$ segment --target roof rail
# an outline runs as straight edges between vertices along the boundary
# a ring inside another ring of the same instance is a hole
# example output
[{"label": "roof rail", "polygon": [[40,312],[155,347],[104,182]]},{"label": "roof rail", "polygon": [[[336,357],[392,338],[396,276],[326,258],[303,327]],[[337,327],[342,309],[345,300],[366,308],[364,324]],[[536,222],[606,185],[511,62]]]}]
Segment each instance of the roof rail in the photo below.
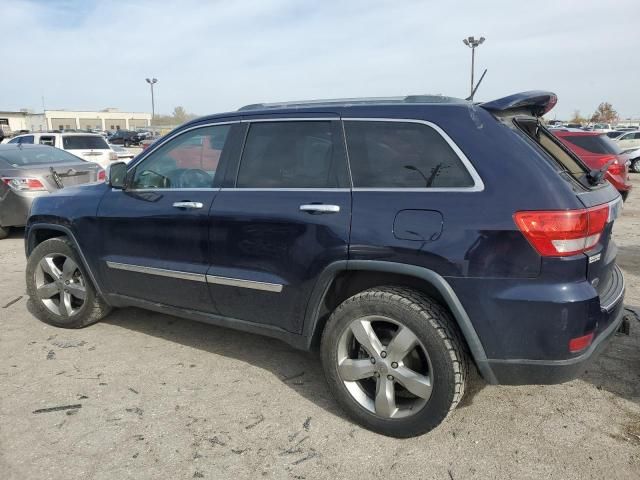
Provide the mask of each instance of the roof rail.
[{"label": "roof rail", "polygon": [[341,106],[364,105],[395,104],[405,104],[409,103],[428,104],[453,103],[467,103],[462,99],[440,95],[410,95],[408,96],[386,97],[371,97],[353,98],[331,99],[321,99],[300,101],[265,103],[258,103],[246,105],[238,109],[238,111],[269,109],[306,108],[316,106]]}]

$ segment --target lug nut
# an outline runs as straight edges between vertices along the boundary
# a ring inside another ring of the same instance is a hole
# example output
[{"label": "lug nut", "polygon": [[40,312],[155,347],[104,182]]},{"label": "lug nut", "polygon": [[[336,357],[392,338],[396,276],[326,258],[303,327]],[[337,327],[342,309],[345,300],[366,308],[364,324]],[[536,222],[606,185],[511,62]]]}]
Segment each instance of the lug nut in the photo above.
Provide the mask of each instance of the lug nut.
[{"label": "lug nut", "polygon": [[386,358],[387,356],[387,355],[386,351],[382,351],[380,355],[381,355],[382,358]]},{"label": "lug nut", "polygon": [[392,375],[388,375],[387,378],[387,379],[391,381],[395,379],[394,378]]},{"label": "lug nut", "polygon": [[375,364],[376,362],[375,358],[373,357],[371,357],[370,360],[372,364]]},{"label": "lug nut", "polygon": [[391,365],[391,367],[395,369],[396,368],[398,367],[398,363],[396,362],[392,362]]}]

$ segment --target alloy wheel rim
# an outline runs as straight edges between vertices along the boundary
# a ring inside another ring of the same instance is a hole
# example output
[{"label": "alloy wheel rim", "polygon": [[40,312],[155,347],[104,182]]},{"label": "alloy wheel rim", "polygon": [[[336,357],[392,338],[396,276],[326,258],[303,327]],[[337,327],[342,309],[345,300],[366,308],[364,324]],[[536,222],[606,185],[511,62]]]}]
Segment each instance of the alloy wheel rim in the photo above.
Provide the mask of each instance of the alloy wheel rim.
[{"label": "alloy wheel rim", "polygon": [[413,332],[407,327],[388,317],[375,315],[358,318],[351,322],[340,337],[337,350],[338,373],[350,395],[359,405],[375,415],[387,419],[405,418],[417,414],[426,404],[431,396],[433,385],[432,364],[426,349]]},{"label": "alloy wheel rim", "polygon": [[83,275],[75,261],[66,255],[60,254],[48,254],[39,261],[35,271],[35,286],[38,300],[51,312],[62,317],[68,318],[77,314],[82,308],[86,300],[87,290]]}]

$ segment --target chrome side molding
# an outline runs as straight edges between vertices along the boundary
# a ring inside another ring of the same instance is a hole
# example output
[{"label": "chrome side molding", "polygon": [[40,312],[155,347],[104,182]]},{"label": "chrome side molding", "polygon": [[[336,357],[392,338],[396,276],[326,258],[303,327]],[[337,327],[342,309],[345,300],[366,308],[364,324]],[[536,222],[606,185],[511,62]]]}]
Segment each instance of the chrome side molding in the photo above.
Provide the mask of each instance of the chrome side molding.
[{"label": "chrome side molding", "polygon": [[192,281],[205,282],[210,284],[239,287],[271,292],[280,293],[284,285],[273,283],[256,281],[226,277],[211,275],[200,274],[188,272],[165,269],[107,261],[106,263],[109,268],[113,269],[133,272],[166,277]]},{"label": "chrome side molding", "polygon": [[278,293],[282,291],[284,285],[279,284],[232,278],[210,275],[206,275],[206,279],[207,283],[221,285],[253,289]]}]

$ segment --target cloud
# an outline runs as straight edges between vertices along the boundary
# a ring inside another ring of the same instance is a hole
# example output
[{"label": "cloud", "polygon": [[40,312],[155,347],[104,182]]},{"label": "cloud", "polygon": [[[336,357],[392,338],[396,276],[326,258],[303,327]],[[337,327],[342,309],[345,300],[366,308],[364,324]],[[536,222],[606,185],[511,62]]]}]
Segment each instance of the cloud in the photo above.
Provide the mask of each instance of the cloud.
[{"label": "cloud", "polygon": [[42,95],[48,108],[95,109],[113,106],[126,110],[149,111],[150,98],[145,77],[157,76],[157,111],[170,112],[176,104],[200,114],[231,110],[248,103],[296,99],[438,93],[462,97],[468,95],[470,53],[460,40],[469,35],[484,35],[488,41],[477,50],[476,79],[485,67],[489,69],[477,99],[491,99],[527,89],[549,89],[560,95],[556,115],[567,118],[575,108],[590,114],[600,101],[610,101],[623,116],[640,116],[640,99],[635,91],[640,68],[634,62],[640,4],[633,0],[619,1],[614,8],[602,1],[538,2],[534,4],[517,2],[339,1],[312,2],[273,0],[156,2],[146,0],[89,2],[68,0],[47,2],[25,1],[3,3],[0,28],[6,41],[0,43],[3,66],[0,78],[0,109],[41,108]]}]

